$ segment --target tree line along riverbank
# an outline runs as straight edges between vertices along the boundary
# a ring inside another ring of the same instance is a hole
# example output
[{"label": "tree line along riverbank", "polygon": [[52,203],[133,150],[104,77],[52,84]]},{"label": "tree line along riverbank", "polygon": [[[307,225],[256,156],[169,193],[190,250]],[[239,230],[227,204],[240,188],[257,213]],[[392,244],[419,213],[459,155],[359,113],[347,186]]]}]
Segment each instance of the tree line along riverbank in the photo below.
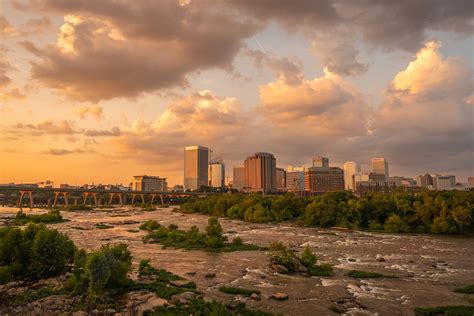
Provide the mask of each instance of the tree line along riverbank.
[{"label": "tree line along riverbank", "polygon": [[235,194],[231,195],[223,194],[194,199],[181,205],[180,211],[184,213],[197,213],[215,216],[222,216],[254,223],[263,223],[289,221],[294,221],[301,225],[319,227],[344,227],[352,229],[389,232],[394,233],[411,233],[458,234],[474,233],[474,191],[423,191],[417,194],[398,193],[388,194],[369,194],[362,197],[358,197],[347,191],[340,191],[312,197],[298,197],[292,194],[277,196],[245,195]]}]

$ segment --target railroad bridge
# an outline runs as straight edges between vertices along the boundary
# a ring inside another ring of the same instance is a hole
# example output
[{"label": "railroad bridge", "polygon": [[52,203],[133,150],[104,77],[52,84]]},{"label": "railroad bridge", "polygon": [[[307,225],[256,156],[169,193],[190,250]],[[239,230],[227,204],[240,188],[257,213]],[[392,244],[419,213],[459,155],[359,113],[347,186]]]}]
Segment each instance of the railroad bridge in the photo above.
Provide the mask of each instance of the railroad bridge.
[{"label": "railroad bridge", "polygon": [[[103,205],[110,205],[117,204],[121,206],[126,205],[132,205],[136,202],[153,204],[154,203],[164,204],[165,199],[174,198],[184,198],[196,196],[205,196],[207,193],[187,192],[151,191],[134,191],[116,190],[94,189],[68,188],[41,188],[18,186],[0,186],[0,192],[18,192],[17,206],[21,209],[26,202],[30,209],[40,204],[35,204],[35,199],[34,195],[48,196],[47,203],[47,207],[53,207],[59,205],[69,206],[70,205],[92,205],[97,207]],[[40,206],[46,206],[43,202]]]}]

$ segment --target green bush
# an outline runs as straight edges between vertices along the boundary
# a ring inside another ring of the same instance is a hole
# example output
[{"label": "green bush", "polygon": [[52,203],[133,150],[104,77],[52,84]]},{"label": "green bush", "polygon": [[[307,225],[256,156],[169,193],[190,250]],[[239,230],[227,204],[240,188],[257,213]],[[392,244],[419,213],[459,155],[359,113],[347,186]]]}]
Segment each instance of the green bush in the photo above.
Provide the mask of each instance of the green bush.
[{"label": "green bush", "polygon": [[454,292],[459,293],[470,294],[474,294],[474,284],[463,287],[455,289]]},{"label": "green bush", "polygon": [[410,230],[409,226],[400,218],[400,216],[394,214],[389,217],[388,217],[383,226],[385,231],[387,232],[396,233],[402,233],[409,232]]},{"label": "green bush", "polygon": [[304,266],[308,267],[312,267],[316,262],[316,257],[312,252],[309,246],[306,246],[301,256],[301,261]]},{"label": "green bush", "polygon": [[65,235],[61,234],[57,230],[48,228],[43,224],[38,225],[34,224],[29,224],[24,230],[14,227],[8,227],[0,229],[0,263],[2,279],[7,281],[10,279],[15,279],[36,280],[59,275],[67,271],[73,260],[75,249],[73,242]]},{"label": "green bush", "polygon": [[139,229],[142,230],[152,231],[157,229],[161,227],[161,225],[156,221],[151,219],[146,221],[139,226]]},{"label": "green bush", "polygon": [[219,291],[224,293],[238,295],[250,296],[254,293],[258,295],[259,294],[261,293],[259,292],[261,291],[242,288],[231,287],[225,286],[221,286],[220,288],[219,286]]},{"label": "green bush", "polygon": [[347,274],[349,277],[358,278],[395,278],[395,276],[380,274],[380,273],[365,271],[356,270],[352,270]]}]

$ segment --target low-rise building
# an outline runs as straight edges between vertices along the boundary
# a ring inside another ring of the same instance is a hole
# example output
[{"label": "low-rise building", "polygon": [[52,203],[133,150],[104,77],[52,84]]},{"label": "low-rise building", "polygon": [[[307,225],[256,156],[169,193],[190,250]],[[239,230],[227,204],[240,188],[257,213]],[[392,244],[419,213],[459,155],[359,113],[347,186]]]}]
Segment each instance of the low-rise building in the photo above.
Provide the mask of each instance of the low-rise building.
[{"label": "low-rise building", "polygon": [[456,184],[456,180],[454,175],[442,175],[438,174],[433,177],[434,188],[437,190],[452,190],[454,189]]},{"label": "low-rise building", "polygon": [[138,176],[134,176],[134,178],[132,182],[132,190],[135,191],[167,191],[167,182],[166,178],[162,178],[158,176],[153,176],[142,175]]},{"label": "low-rise building", "polygon": [[290,192],[298,192],[305,191],[305,176],[304,171],[287,171],[286,174],[286,183],[287,191]]}]

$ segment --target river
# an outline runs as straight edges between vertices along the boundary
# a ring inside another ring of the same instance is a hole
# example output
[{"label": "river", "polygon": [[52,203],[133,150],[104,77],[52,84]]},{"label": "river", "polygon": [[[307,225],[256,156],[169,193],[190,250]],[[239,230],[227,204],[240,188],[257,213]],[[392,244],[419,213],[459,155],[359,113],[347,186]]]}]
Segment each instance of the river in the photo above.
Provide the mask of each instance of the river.
[{"label": "river", "polygon": [[[135,272],[140,259],[149,258],[154,266],[166,269],[195,282],[206,298],[214,298],[226,302],[235,296],[219,292],[218,287],[222,285],[259,289],[262,294],[262,301],[256,301],[239,297],[248,307],[288,315],[335,315],[328,307],[333,306],[344,307],[349,315],[412,315],[414,308],[443,305],[468,305],[474,302],[465,295],[454,293],[453,289],[474,283],[474,237],[402,234],[386,234],[300,227],[290,224],[253,224],[221,218],[220,223],[229,239],[240,236],[244,241],[266,247],[273,241],[280,241],[300,252],[308,244],[320,260],[334,265],[335,273],[332,277],[313,277],[276,274],[268,266],[268,255],[262,251],[253,251],[222,253],[212,253],[174,249],[163,249],[157,244],[143,244],[142,239],[146,232],[134,232],[143,221],[153,219],[164,225],[175,224],[185,230],[195,225],[203,230],[207,222],[207,216],[195,214],[182,214],[166,208],[151,212],[144,212],[139,209],[125,207],[106,211],[90,211],[62,212],[63,217],[70,221],[49,225],[67,234],[77,246],[90,250],[98,248],[101,244],[122,242],[127,243],[134,257]],[[366,279],[353,279],[346,275],[349,270],[365,270],[398,276],[398,278]],[[0,226],[6,217],[15,215],[17,209],[0,207]],[[286,301],[270,300],[271,294],[282,291],[290,296]],[[115,226],[110,229],[97,229],[94,224],[101,222]],[[205,273],[215,273],[215,278],[206,278]],[[376,261],[377,255],[382,256],[386,261]]]}]

